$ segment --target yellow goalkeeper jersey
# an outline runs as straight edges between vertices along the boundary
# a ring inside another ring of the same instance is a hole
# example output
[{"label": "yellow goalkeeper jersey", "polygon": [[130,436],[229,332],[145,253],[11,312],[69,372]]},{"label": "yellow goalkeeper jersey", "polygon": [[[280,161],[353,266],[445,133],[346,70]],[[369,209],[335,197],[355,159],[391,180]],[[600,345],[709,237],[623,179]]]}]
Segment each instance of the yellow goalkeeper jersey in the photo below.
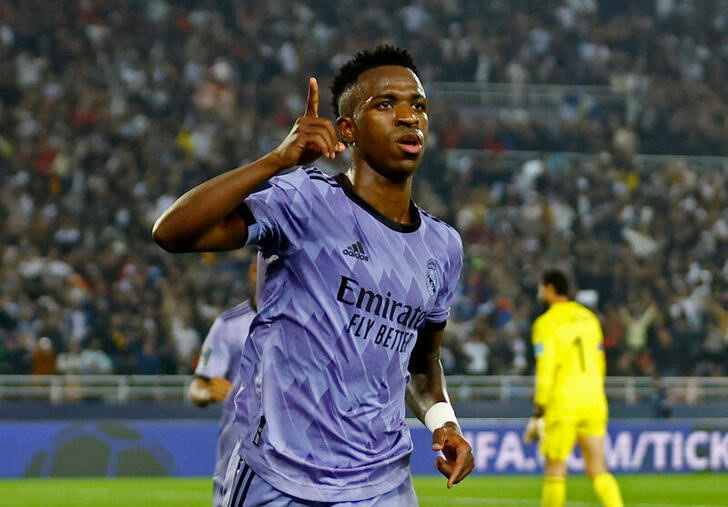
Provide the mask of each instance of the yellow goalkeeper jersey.
[{"label": "yellow goalkeeper jersey", "polygon": [[585,307],[573,301],[555,303],[534,322],[532,337],[536,359],[536,373],[534,402],[545,407],[548,415],[552,416],[556,413],[565,416],[584,414],[586,412],[606,412],[606,399],[604,391],[604,382],[606,365],[603,347],[603,335],[600,323],[595,314]]}]

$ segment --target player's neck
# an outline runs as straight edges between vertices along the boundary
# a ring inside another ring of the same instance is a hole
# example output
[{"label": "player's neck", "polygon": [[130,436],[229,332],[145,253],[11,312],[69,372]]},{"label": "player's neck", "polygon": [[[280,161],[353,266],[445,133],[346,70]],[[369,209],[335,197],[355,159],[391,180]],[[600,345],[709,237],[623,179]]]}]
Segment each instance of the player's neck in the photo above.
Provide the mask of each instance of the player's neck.
[{"label": "player's neck", "polygon": [[570,299],[568,296],[560,295],[556,295],[551,298],[550,297],[549,306],[551,306],[558,303],[565,303],[570,301]]},{"label": "player's neck", "polygon": [[346,174],[355,193],[384,216],[397,223],[408,224],[412,222],[412,218],[410,214],[410,204],[412,192],[412,174],[401,181],[394,181],[367,167],[349,168]]}]

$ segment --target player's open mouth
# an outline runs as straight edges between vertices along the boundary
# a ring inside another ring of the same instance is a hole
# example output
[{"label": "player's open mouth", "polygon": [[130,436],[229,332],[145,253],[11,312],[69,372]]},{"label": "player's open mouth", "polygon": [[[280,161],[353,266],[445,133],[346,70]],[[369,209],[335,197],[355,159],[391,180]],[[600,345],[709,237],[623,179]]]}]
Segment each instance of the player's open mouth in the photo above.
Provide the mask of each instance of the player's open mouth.
[{"label": "player's open mouth", "polygon": [[404,151],[411,154],[416,154],[420,152],[423,148],[423,144],[421,139],[418,135],[414,134],[407,134],[397,139],[396,144]]}]

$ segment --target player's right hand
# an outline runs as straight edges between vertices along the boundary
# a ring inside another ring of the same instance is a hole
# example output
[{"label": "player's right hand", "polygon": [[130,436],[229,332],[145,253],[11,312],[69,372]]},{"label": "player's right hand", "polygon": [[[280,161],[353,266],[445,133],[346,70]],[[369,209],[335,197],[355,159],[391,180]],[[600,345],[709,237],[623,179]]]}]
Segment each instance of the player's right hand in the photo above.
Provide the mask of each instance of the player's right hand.
[{"label": "player's right hand", "polygon": [[309,83],[307,102],[304,115],[298,118],[290,132],[280,145],[272,152],[278,156],[281,169],[309,164],[321,156],[333,159],[337,153],[342,153],[345,149],[344,144],[338,141],[331,120],[318,117],[319,91],[317,80],[311,76]]},{"label": "player's right hand", "polygon": [[524,443],[529,444],[536,442],[542,439],[544,430],[544,422],[543,417],[530,417],[523,435],[523,439]]},{"label": "player's right hand", "polygon": [[224,400],[228,393],[232,388],[232,383],[224,378],[214,377],[209,380],[208,387],[211,401],[220,401]]}]

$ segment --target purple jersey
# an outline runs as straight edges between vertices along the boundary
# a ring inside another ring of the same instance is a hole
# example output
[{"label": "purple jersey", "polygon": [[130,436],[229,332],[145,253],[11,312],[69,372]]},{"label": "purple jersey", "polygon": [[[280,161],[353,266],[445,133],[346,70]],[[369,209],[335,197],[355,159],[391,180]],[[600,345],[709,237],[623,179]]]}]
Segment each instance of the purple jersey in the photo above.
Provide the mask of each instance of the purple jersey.
[{"label": "purple jersey", "polygon": [[457,231],[410,204],[414,223],[405,225],[388,220],[355,194],[346,176],[328,177],[315,168],[303,168],[271,179],[271,187],[247,197],[248,244],[256,245],[265,257],[275,259],[268,264],[258,312],[243,352],[242,386],[235,399],[241,439],[241,457],[265,480],[278,489],[293,496],[318,501],[354,501],[374,497],[395,489],[408,477],[412,444],[405,418],[405,391],[409,376],[407,365],[420,328],[427,326],[444,327],[462,266],[462,244]]},{"label": "purple jersey", "polygon": [[240,359],[244,343],[247,338],[250,325],[256,311],[248,300],[227,310],[215,319],[203,343],[198,364],[194,372],[196,376],[208,379],[215,377],[224,378],[232,383],[233,387],[223,402],[214,476],[215,484],[222,485],[227,465],[234,446],[238,439],[238,435],[233,426],[235,418],[234,395],[238,388],[240,377]]}]

